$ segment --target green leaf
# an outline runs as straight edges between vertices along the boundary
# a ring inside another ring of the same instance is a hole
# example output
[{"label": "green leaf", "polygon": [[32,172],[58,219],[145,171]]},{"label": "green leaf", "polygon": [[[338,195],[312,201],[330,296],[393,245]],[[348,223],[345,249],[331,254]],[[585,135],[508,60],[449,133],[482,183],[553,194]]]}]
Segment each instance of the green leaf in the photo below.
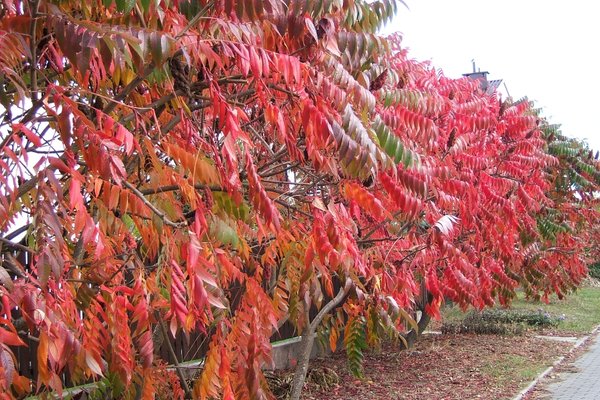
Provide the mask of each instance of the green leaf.
[{"label": "green leaf", "polygon": [[410,152],[405,152],[403,162],[403,163],[406,169],[413,165],[413,160],[412,153]]},{"label": "green leaf", "polygon": [[123,214],[121,218],[121,219],[124,224],[135,238],[139,240],[139,239],[143,238],[142,237],[133,219],[127,214]]},{"label": "green leaf", "polygon": [[179,2],[179,12],[185,16],[188,20],[190,20],[199,12],[200,8],[200,2],[196,1],[184,0]]},{"label": "green leaf", "polygon": [[171,48],[171,39],[166,35],[159,32],[151,32],[148,37],[150,52],[153,60],[156,66],[162,65],[168,56]]},{"label": "green leaf", "polygon": [[357,377],[363,377],[362,367],[363,357],[364,359],[363,351],[367,346],[365,335],[365,322],[364,317],[360,316],[350,319],[346,327],[344,337],[344,345],[345,345],[348,362],[348,366],[352,374]]},{"label": "green leaf", "polygon": [[135,0],[115,0],[116,2],[117,7],[117,11],[125,13],[129,13],[133,8],[135,5]]},{"label": "green leaf", "polygon": [[210,223],[209,235],[224,245],[229,245],[235,248],[239,248],[240,240],[236,230],[221,218],[214,217],[211,224]]},{"label": "green leaf", "polygon": [[144,12],[147,12],[149,9],[150,4],[150,0],[140,0],[141,5]]},{"label": "green leaf", "polygon": [[225,192],[213,192],[213,212],[217,213],[222,212],[238,220],[247,221],[250,212],[250,208],[247,203],[241,202],[238,206],[229,194]]},{"label": "green leaf", "polygon": [[380,146],[385,152],[389,156],[393,159],[396,164],[402,162],[405,166],[407,168],[419,163],[419,157],[409,149],[405,148],[402,142],[380,118],[378,116],[371,125],[377,137]]}]

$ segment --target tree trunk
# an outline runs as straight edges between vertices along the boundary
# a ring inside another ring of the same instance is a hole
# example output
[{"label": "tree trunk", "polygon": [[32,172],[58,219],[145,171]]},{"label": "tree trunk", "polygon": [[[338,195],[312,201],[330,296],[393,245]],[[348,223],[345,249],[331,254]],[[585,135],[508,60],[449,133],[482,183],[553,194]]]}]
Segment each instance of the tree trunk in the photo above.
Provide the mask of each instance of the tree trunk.
[{"label": "tree trunk", "polygon": [[345,285],[337,294],[337,295],[324,306],[313,320],[307,323],[302,335],[301,344],[301,348],[302,352],[298,361],[295,372],[290,396],[290,400],[299,400],[305,381],[308,370],[309,363],[315,336],[316,329],[327,314],[343,300],[353,286],[352,280],[347,278]]},{"label": "tree trunk", "polygon": [[425,306],[430,303],[434,299],[430,292],[426,288],[425,281],[421,281],[421,293],[422,293],[420,301],[417,302],[417,309],[422,312],[421,317],[417,323],[418,330],[412,329],[404,335],[405,342],[406,341],[405,345],[407,349],[412,347],[418,338],[427,327],[432,318],[425,312]]},{"label": "tree trunk", "polygon": [[308,370],[308,367],[315,335],[310,326],[311,325],[307,325],[302,335],[301,344],[301,348],[302,352],[298,360],[292,384],[292,388],[290,396],[290,400],[299,400],[304,384]]},{"label": "tree trunk", "polygon": [[406,342],[407,349],[411,348],[414,344],[418,338],[427,327],[431,319],[431,317],[424,311],[422,311],[422,315],[418,322],[417,321],[418,330],[416,331],[413,329],[408,332],[404,337]]}]

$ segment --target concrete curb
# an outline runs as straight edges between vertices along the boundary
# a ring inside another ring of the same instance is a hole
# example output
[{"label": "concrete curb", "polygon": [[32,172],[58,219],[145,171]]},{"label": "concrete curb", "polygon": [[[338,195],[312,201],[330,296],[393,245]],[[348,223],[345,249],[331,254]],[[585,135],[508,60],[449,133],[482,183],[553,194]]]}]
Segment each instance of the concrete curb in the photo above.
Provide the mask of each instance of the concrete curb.
[{"label": "concrete curb", "polygon": [[541,373],[524,389],[518,393],[516,397],[513,398],[513,400],[522,400],[538,383],[555,369],[566,357],[568,355],[572,353],[584,344],[595,337],[599,333],[600,329],[600,325],[597,325],[592,331],[589,335],[584,336],[576,342],[566,355],[560,357],[553,362],[553,364]]}]

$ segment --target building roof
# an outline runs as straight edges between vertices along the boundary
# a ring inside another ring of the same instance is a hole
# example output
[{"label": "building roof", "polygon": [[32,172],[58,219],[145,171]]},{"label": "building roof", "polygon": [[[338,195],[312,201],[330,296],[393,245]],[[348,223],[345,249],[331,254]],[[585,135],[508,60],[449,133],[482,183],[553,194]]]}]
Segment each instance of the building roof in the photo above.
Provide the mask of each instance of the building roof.
[{"label": "building roof", "polygon": [[502,79],[498,79],[496,80],[492,80],[488,82],[488,86],[486,90],[487,93],[491,93],[495,92],[502,82]]},{"label": "building roof", "polygon": [[490,73],[487,71],[476,71],[472,72],[463,74],[463,76],[468,77],[476,78],[482,76],[480,77],[484,77]]}]

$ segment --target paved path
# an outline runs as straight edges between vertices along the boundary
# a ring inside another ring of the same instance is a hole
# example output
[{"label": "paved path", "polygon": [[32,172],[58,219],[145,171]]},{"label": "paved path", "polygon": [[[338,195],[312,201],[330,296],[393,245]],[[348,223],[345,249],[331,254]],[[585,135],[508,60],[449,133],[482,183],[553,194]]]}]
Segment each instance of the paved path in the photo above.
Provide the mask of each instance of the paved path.
[{"label": "paved path", "polygon": [[578,371],[574,373],[563,373],[560,375],[561,381],[550,385],[546,388],[551,392],[553,400],[596,400],[600,399],[600,339],[597,335],[586,353],[577,360],[574,364]]}]

